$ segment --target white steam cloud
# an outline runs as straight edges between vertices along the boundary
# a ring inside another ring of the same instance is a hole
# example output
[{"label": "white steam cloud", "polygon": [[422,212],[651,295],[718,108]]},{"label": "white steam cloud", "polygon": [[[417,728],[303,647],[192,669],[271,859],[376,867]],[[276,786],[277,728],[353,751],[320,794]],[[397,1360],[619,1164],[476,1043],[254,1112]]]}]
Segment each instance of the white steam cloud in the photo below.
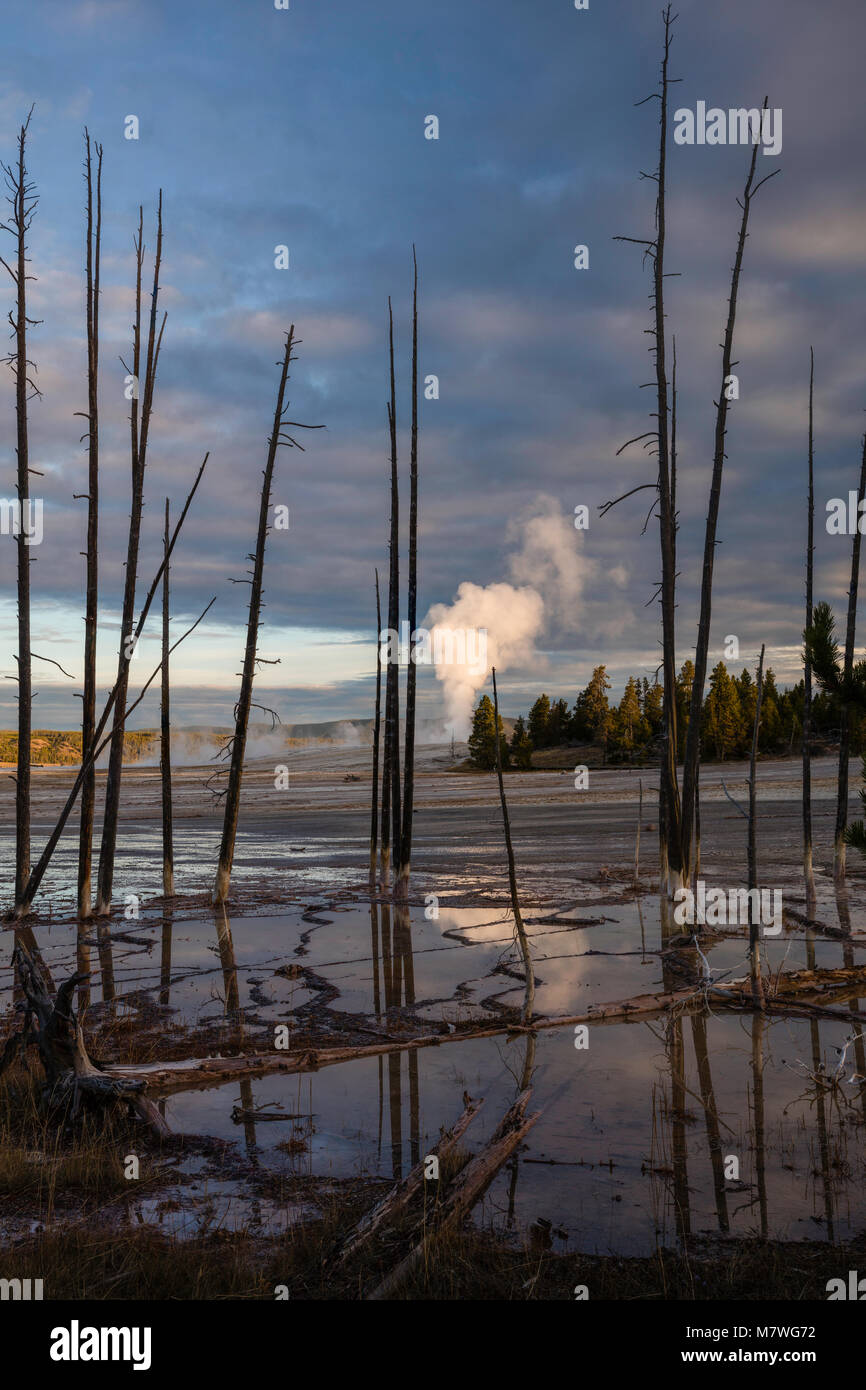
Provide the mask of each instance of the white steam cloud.
[{"label": "white steam cloud", "polygon": [[362,744],[361,732],[355,723],[348,721],[343,721],[338,724],[329,740],[341,747],[360,748]]},{"label": "white steam cloud", "polygon": [[485,683],[493,666],[501,673],[514,666],[529,666],[536,658],[536,643],[544,629],[552,624],[572,630],[577,627],[584,585],[595,566],[579,549],[581,533],[576,532],[572,517],[563,513],[556,499],[540,494],[526,514],[511,523],[506,537],[518,546],[507,562],[513,583],[502,582],[481,586],[466,580],[459,585],[454,603],[432,605],[425,623],[435,640],[437,628],[445,632],[486,629],[486,661],[482,663],[452,661],[436,663],[436,677],[441,683],[447,719],[459,739],[467,737],[477,693]]}]

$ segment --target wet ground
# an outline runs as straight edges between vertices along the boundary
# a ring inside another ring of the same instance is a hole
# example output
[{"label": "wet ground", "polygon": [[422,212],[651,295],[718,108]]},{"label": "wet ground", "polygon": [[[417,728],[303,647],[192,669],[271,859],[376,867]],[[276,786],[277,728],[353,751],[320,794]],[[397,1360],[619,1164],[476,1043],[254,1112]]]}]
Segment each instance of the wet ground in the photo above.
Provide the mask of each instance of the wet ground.
[{"label": "wet ground", "polygon": [[[486,1100],[466,1139],[472,1149],[488,1137],[532,1070],[533,1108],[543,1113],[518,1156],[498,1176],[474,1219],[503,1232],[532,1229],[555,1249],[639,1255],[697,1233],[840,1239],[866,1229],[864,1041],[841,1005],[836,1019],[759,1018],[713,1010],[644,1022],[591,1025],[583,1048],[570,1024],[525,1036],[462,1039],[462,1028],[502,1024],[521,1003],[523,987],[510,910],[498,904],[460,906],[466,892],[440,886],[441,893],[402,912],[357,898],[347,887],[324,896],[306,889],[299,904],[230,917],[187,903],[168,917],[148,908],[85,940],[91,951],[90,1024],[114,1060],[271,1050],[276,1028],[287,1025],[291,1039],[360,1044],[434,1032],[449,1044],[352,1060],[311,1073],[267,1076],[170,1094],[160,1104],[173,1130],[233,1141],[225,1153],[170,1156],[160,1186],[121,1203],[127,1218],[184,1236],[217,1227],[273,1232],[320,1209],[344,1183],[370,1182],[370,1198],[419,1159],[464,1109],[464,1093]],[[665,946],[680,929],[663,924],[657,896],[639,896],[597,874],[566,902],[526,908],[536,975],[536,1013],[552,1018],[584,1013],[593,1005],[698,983],[704,968],[695,950]],[[785,929],[763,943],[766,971],[866,964],[866,918],[854,895],[840,901],[822,877],[816,915],[827,931],[806,928],[796,882],[785,888]],[[72,922],[38,922],[31,941],[56,984],[74,970],[76,943]],[[714,982],[746,974],[746,931],[736,927],[702,945]],[[0,1017],[14,1001],[6,951],[0,975]],[[18,1211],[10,1229],[31,1229],[39,1214]],[[118,1221],[116,1197],[102,1219]]]},{"label": "wet ground", "polygon": [[[246,770],[233,878],[240,904],[271,900],[284,903],[315,890],[364,889],[369,857],[370,752],[364,748],[298,748],[280,755],[290,772],[288,789],[275,789],[273,761],[253,760]],[[641,859],[645,887],[657,870],[655,786],[658,774],[647,768],[592,768],[587,789],[575,790],[573,775],[555,771],[505,774],[522,893],[530,902],[555,904],[590,896],[599,877],[625,881],[632,875],[641,783],[644,792]],[[460,772],[444,747],[417,749],[412,883],[418,893],[460,892],[465,905],[494,896],[505,901],[503,844],[496,775]],[[135,766],[125,769],[113,901],[121,908],[132,894],[142,903],[155,902],[161,893],[161,795],[158,769]],[[176,768],[173,785],[177,892],[203,896],[212,885],[222,825],[218,806],[206,785],[215,765]],[[780,759],[758,764],[759,864],[771,883],[801,883],[800,760]],[[701,768],[702,826],[709,868],[736,884],[743,879],[746,823],[725,792],[745,805],[747,764],[738,761]],[[41,914],[70,911],[78,850],[77,817],[73,813],[35,904]],[[816,869],[832,862],[836,762],[830,757],[813,760],[812,777]],[[73,770],[35,769],[33,777],[33,858],[37,857],[73,780]],[[8,901],[14,882],[14,783],[0,777],[0,901]],[[859,814],[860,763],[851,762],[851,818]],[[866,886],[864,871],[853,856],[851,881]],[[97,831],[104,781],[98,778]]]}]

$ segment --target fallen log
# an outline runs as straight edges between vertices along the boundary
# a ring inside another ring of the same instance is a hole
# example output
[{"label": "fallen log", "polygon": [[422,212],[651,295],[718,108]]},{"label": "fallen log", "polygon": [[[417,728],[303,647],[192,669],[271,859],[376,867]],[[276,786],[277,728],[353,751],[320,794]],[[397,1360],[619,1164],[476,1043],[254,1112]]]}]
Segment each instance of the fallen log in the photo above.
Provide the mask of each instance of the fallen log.
[{"label": "fallen log", "polygon": [[413,1199],[424,1188],[427,1157],[436,1156],[441,1164],[453,1155],[459,1141],[484,1104],[483,1100],[471,1102],[451,1129],[445,1131],[426,1156],[371,1209],[343,1240],[337,1243],[327,1263],[339,1268],[371,1241],[377,1234],[403,1216]]},{"label": "fallen log", "polygon": [[540,1117],[539,1111],[526,1118],[525,1113],[532,1091],[527,1087],[503,1118],[486,1146],[466,1164],[449,1187],[447,1195],[432,1223],[432,1230],[423,1237],[367,1297],[367,1301],[380,1301],[390,1296],[423,1260],[429,1242],[456,1228],[480,1199],[500,1169]]},{"label": "fallen log", "polygon": [[[339,1048],[306,1049],[297,1053],[250,1054],[235,1057],[191,1059],[172,1062],[110,1066],[104,1069],[109,1076],[146,1079],[159,1095],[223,1084],[232,1078],[274,1073],[299,1074],[354,1060],[495,1037],[516,1036],[553,1028],[643,1021],[673,1009],[704,1008],[707,995],[715,1007],[751,1011],[753,1007],[748,977],[708,987],[692,985],[674,991],[642,995],[592,1006],[578,1015],[534,1018],[532,1025],[504,1024],[479,1029],[422,1035],[412,1039]],[[768,1012],[784,1012],[790,1008],[825,1007],[831,998],[843,999],[866,981],[866,967],[791,972],[776,981],[776,993],[767,997]]]},{"label": "fallen log", "polygon": [[850,939],[850,933],[826,923],[822,922],[796,910],[786,906],[783,911],[783,915],[792,919],[796,922],[822,935],[835,939]]}]

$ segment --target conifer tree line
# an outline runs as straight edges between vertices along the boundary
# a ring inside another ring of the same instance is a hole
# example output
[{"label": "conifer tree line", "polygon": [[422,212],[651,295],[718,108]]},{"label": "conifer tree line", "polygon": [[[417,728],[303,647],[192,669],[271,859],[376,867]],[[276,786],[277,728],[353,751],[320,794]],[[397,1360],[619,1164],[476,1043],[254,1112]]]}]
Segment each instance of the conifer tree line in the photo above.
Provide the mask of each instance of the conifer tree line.
[{"label": "conifer tree line", "polygon": [[[530,769],[534,751],[555,747],[591,744],[600,750],[603,763],[657,762],[662,743],[664,717],[662,684],[631,676],[618,703],[609,701],[610,682],[605,665],[599,665],[573,703],[541,694],[533,703],[526,717],[519,715],[509,740],[500,715],[500,743],[503,766],[516,770]],[[744,667],[739,675],[732,674],[723,660],[711,672],[702,707],[700,741],[702,761],[721,761],[749,756],[758,690],[755,675]],[[784,755],[803,750],[804,681],[780,691],[770,667],[764,674],[758,752],[767,755]],[[813,752],[839,740],[844,705],[838,693],[826,688],[811,699],[809,743]],[[495,769],[493,705],[488,695],[482,695],[476,708],[468,746],[471,765],[482,770]],[[678,741],[677,760],[682,762],[689,722],[694,672],[693,662],[685,660],[676,679]],[[866,716],[850,711],[852,752],[866,755]]]}]

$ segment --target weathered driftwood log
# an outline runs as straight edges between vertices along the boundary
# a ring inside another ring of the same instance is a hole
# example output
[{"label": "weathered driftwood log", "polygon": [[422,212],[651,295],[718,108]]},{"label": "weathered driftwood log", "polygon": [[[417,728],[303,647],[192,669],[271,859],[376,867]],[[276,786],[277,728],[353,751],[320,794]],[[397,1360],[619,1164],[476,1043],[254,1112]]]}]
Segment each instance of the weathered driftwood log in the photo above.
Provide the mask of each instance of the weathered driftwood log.
[{"label": "weathered driftwood log", "polygon": [[[625,1000],[599,1004],[580,1014],[535,1019],[531,1028],[515,1024],[424,1035],[406,1040],[347,1047],[308,1049],[295,1053],[270,1053],[221,1058],[208,1058],[106,1067],[107,1075],[147,1080],[152,1091],[161,1095],[222,1084],[231,1078],[275,1073],[298,1074],[354,1060],[497,1036],[515,1036],[547,1029],[585,1024],[600,1025],[644,1021],[675,1008],[685,1011],[705,1007],[704,987],[692,984],[679,990],[641,995]],[[766,1011],[823,1015],[830,1003],[840,1004],[866,981],[866,968],[793,971],[774,980],[776,994],[767,994]],[[747,978],[707,987],[713,1008],[752,1009],[751,989]],[[832,1015],[844,1021],[847,1016],[843,1010],[835,1008]]]},{"label": "weathered driftwood log", "polygon": [[426,1162],[431,1155],[437,1157],[440,1165],[453,1155],[460,1139],[476,1116],[484,1103],[480,1100],[470,1102],[454,1126],[447,1130],[419,1163],[415,1165],[403,1179],[392,1187],[385,1195],[335,1247],[327,1262],[339,1268],[372,1240],[376,1235],[402,1217],[414,1198],[424,1187]]},{"label": "weathered driftwood log", "polygon": [[13,950],[13,967],[17,972],[25,998],[24,1021],[20,1032],[8,1039],[0,1063],[0,1073],[33,1041],[37,1045],[47,1081],[46,1099],[51,1106],[66,1108],[74,1119],[83,1102],[103,1106],[117,1102],[125,1104],[154,1132],[161,1137],[171,1132],[155,1103],[143,1095],[148,1082],[143,1078],[113,1076],[94,1064],[88,1054],[78,1016],[72,1003],[75,987],[89,977],[85,974],[75,974],[61,984],[53,1001],[46,987],[40,970],[20,940]]},{"label": "weathered driftwood log", "polygon": [[541,1111],[526,1117],[525,1113],[532,1089],[526,1088],[502,1119],[485,1147],[468,1162],[449,1186],[445,1199],[425,1231],[423,1237],[367,1297],[367,1301],[378,1301],[389,1297],[422,1261],[430,1241],[459,1226],[487,1189],[495,1176],[539,1118]]}]

